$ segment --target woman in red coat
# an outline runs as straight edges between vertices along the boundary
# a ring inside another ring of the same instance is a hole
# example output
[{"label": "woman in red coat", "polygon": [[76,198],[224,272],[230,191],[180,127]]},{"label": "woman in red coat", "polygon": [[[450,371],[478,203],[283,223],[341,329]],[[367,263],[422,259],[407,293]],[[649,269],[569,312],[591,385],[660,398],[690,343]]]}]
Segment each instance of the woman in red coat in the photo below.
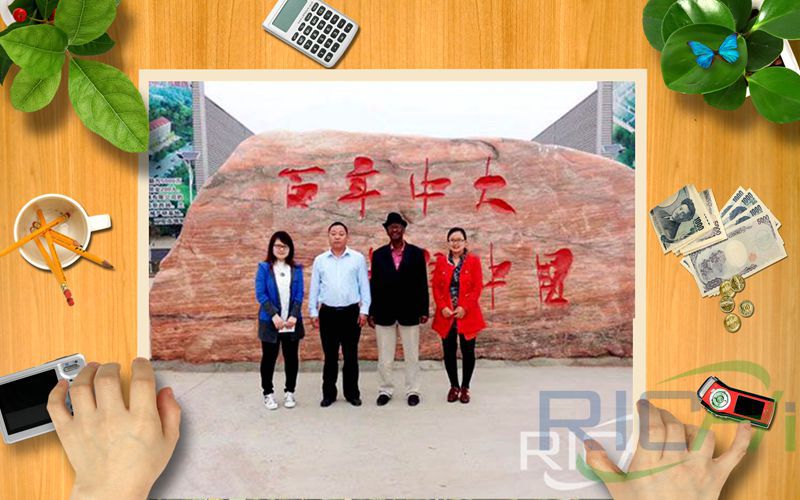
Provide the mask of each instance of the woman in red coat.
[{"label": "woman in red coat", "polygon": [[[479,302],[483,285],[480,259],[467,251],[467,237],[464,229],[455,227],[448,231],[447,239],[450,253],[447,257],[440,255],[436,262],[432,283],[432,288],[436,309],[432,327],[442,339],[444,364],[451,384],[447,397],[448,402],[460,401],[465,404],[470,401],[469,388],[475,365],[475,350],[476,336],[485,326]],[[458,344],[460,342],[463,366],[463,375],[461,385],[458,378],[457,359]]]}]

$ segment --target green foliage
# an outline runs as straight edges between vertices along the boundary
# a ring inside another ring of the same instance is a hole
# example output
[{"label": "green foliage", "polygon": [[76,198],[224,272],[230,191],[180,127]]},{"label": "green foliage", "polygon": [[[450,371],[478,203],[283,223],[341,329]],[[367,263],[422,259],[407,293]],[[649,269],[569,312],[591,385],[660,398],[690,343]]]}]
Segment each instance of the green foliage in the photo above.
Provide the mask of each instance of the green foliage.
[{"label": "green foliage", "polygon": [[745,42],[740,36],[737,40],[740,57],[735,64],[731,64],[717,57],[709,69],[704,69],[697,63],[696,58],[688,44],[689,41],[696,41],[716,50],[727,36],[731,34],[731,30],[722,26],[701,24],[685,26],[671,35],[662,53],[661,61],[663,78],[668,88],[680,92],[690,94],[700,94],[712,92],[728,87],[744,74],[747,60],[747,50]]},{"label": "green foliage", "polygon": [[613,142],[620,145],[624,148],[617,157],[617,161],[626,165],[632,168],[635,168],[635,134],[624,128],[614,124],[612,135]]},{"label": "green foliage", "polygon": [[[19,110],[29,112],[39,110],[51,102],[59,87],[63,64],[69,58],[69,96],[77,114],[87,127],[124,151],[137,152],[147,151],[149,131],[146,109],[138,91],[125,74],[114,68],[97,62],[75,59],[73,55],[86,56],[101,55],[112,49],[115,43],[106,32],[115,19],[119,0],[16,0],[9,5],[10,11],[22,7],[30,16],[25,22],[13,24],[0,33],[0,84],[4,83],[5,77],[13,63],[22,68],[12,85],[10,96],[12,105]],[[48,20],[55,9],[56,14],[54,22]]]},{"label": "green foliage", "polygon": [[43,78],[34,76],[25,70],[21,70],[16,76],[11,88],[11,102],[15,109],[27,112],[31,112],[40,110],[51,102],[57,91],[61,81],[61,71],[58,71],[50,76]]},{"label": "green foliage", "polygon": [[[652,46],[661,52],[662,75],[667,88],[687,94],[702,94],[705,101],[710,105],[723,110],[736,110],[744,103],[749,88],[754,106],[766,119],[779,123],[800,122],[800,74],[791,69],[773,65],[783,50],[786,39],[800,39],[800,0],[764,0],[760,11],[753,15],[752,0],[649,0],[643,12],[643,27],[645,35]],[[737,50],[740,58],[732,65],[718,54],[719,46],[730,33],[737,33]],[[705,69],[700,66],[689,42],[698,42],[716,52],[710,67]]]}]

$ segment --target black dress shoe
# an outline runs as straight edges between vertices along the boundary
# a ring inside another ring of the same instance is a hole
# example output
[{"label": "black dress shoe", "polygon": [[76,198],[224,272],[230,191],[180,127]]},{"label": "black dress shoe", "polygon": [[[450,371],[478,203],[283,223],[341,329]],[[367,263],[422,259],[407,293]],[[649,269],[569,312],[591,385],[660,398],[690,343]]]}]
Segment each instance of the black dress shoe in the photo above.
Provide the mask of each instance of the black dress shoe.
[{"label": "black dress shoe", "polygon": [[384,394],[380,394],[378,397],[376,402],[378,406],[385,406],[391,399],[390,395]]},{"label": "black dress shoe", "polygon": [[415,394],[412,394],[408,396],[407,402],[409,406],[415,406],[419,404],[420,400],[419,396]]},{"label": "black dress shoe", "polygon": [[350,398],[352,399],[348,399],[348,400],[351,404],[352,405],[357,407],[362,405],[362,402],[360,398]]},{"label": "black dress shoe", "polygon": [[320,404],[321,407],[328,407],[333,404],[334,400],[332,399],[323,398]]}]

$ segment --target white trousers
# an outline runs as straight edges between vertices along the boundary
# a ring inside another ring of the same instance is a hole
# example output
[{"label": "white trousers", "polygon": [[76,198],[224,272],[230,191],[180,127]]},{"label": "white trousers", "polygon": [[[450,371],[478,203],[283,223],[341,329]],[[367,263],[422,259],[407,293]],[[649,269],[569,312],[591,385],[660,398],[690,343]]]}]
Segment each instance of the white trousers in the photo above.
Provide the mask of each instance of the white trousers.
[{"label": "white trousers", "polygon": [[375,325],[378,351],[378,370],[380,378],[379,394],[385,394],[391,397],[394,391],[393,374],[393,366],[397,341],[397,331],[399,331],[404,351],[405,377],[405,388],[406,396],[413,394],[419,395],[420,386],[419,375],[420,371],[419,358],[419,345],[420,329],[419,325],[405,327],[396,322],[394,325],[388,326]]}]

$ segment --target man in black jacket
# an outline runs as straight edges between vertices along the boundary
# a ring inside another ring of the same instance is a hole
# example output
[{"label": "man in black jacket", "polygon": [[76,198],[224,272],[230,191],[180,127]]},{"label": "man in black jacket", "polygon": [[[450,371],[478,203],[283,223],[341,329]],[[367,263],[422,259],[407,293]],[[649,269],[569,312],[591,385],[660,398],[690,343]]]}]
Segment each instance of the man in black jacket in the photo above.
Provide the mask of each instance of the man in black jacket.
[{"label": "man in black jacket", "polygon": [[419,363],[419,347],[420,325],[427,322],[429,314],[429,295],[427,277],[427,266],[423,249],[404,241],[404,234],[407,223],[400,214],[391,212],[383,224],[390,239],[389,244],[379,248],[372,255],[370,286],[372,301],[370,308],[369,323],[375,328],[378,348],[378,369],[381,381],[377,403],[380,407],[387,404],[393,396],[392,370],[398,330],[403,344],[405,368],[407,404],[414,407],[420,402]]}]

